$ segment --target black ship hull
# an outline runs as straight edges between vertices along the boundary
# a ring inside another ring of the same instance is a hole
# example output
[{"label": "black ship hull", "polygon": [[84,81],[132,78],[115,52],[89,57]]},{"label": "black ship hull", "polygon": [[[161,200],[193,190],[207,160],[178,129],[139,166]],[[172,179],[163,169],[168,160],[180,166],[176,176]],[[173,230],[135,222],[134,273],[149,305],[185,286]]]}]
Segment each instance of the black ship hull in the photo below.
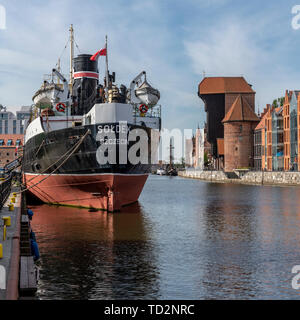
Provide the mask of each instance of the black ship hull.
[{"label": "black ship hull", "polygon": [[[149,174],[151,170],[151,144],[155,142],[151,138],[152,129],[128,124],[126,138],[122,143],[121,134],[118,130],[119,123],[106,123],[100,124],[76,127],[40,133],[29,139],[25,144],[23,170],[25,183],[29,191],[45,203],[100,209],[111,211],[117,211],[123,206],[137,201]],[[128,141],[128,132],[137,129],[142,130],[147,137],[147,155],[142,162],[132,163],[127,159],[131,148],[135,146],[135,141]],[[102,163],[99,154],[99,148],[109,141],[106,136],[104,140],[99,139],[99,132],[104,132],[104,128],[109,128],[109,132],[113,132],[115,138],[109,142],[110,147],[114,150],[111,163]],[[121,154],[126,149],[126,162]],[[154,146],[157,150],[158,140]]]}]

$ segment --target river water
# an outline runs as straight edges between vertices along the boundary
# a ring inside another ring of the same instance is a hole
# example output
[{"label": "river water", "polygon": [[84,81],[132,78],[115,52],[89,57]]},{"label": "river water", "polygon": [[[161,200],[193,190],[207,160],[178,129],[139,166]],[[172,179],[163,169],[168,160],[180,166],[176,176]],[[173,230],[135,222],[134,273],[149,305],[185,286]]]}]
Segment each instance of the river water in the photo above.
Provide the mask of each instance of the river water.
[{"label": "river water", "polygon": [[53,207],[45,205],[33,207],[34,215],[32,226],[35,231],[41,254],[39,263],[40,275],[38,294],[39,299],[239,299],[300,299],[300,290],[293,289],[291,283],[294,276],[291,271],[294,265],[300,265],[300,188],[292,187],[249,186],[243,185],[209,183],[196,180],[173,177],[150,176],[138,203],[123,209],[121,213],[111,214],[71,208]]}]

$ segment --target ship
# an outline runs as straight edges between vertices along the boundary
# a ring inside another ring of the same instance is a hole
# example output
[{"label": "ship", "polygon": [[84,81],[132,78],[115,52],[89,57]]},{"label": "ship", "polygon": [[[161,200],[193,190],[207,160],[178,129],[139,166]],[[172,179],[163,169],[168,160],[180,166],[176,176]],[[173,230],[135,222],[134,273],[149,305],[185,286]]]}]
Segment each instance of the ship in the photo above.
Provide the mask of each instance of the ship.
[{"label": "ship", "polygon": [[[107,36],[104,47],[95,54],[80,54],[74,57],[74,30],[71,24],[70,33],[70,74],[69,82],[59,69],[53,69],[50,77],[33,96],[32,118],[25,132],[23,165],[22,163],[23,180],[27,193],[48,204],[68,206],[111,212],[120,211],[122,207],[137,202],[157,157],[161,126],[161,107],[158,103],[160,98],[160,92],[150,85],[145,71],[140,72],[131,82],[128,88],[124,85],[116,85],[116,72],[109,73],[108,59]],[[98,59],[105,56],[106,64],[103,84],[99,79]]]}]

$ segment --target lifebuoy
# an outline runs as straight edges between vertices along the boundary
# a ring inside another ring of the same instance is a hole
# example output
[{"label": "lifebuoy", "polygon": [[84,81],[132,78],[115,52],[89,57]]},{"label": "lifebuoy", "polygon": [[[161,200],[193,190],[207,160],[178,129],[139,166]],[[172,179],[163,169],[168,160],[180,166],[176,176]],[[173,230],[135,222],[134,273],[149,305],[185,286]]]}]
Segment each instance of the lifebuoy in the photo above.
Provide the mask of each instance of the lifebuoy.
[{"label": "lifebuoy", "polygon": [[59,102],[56,106],[56,110],[59,112],[65,112],[66,106],[65,104],[60,102],[60,104]]},{"label": "lifebuoy", "polygon": [[147,114],[148,109],[149,109],[147,105],[143,104],[141,104],[139,108],[140,112],[145,114],[146,112]]}]

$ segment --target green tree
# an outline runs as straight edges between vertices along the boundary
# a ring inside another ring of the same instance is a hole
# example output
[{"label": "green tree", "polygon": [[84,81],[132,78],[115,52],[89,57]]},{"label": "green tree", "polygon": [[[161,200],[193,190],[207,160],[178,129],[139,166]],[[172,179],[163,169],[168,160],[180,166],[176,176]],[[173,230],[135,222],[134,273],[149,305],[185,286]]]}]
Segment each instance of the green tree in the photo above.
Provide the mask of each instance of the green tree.
[{"label": "green tree", "polygon": [[204,166],[207,166],[208,164],[208,155],[206,151],[204,154]]},{"label": "green tree", "polygon": [[181,165],[184,169],[185,165],[185,159],[183,156],[181,159]]},{"label": "green tree", "polygon": [[280,103],[280,106],[283,106],[285,99],[285,97],[282,97],[278,99]]}]

